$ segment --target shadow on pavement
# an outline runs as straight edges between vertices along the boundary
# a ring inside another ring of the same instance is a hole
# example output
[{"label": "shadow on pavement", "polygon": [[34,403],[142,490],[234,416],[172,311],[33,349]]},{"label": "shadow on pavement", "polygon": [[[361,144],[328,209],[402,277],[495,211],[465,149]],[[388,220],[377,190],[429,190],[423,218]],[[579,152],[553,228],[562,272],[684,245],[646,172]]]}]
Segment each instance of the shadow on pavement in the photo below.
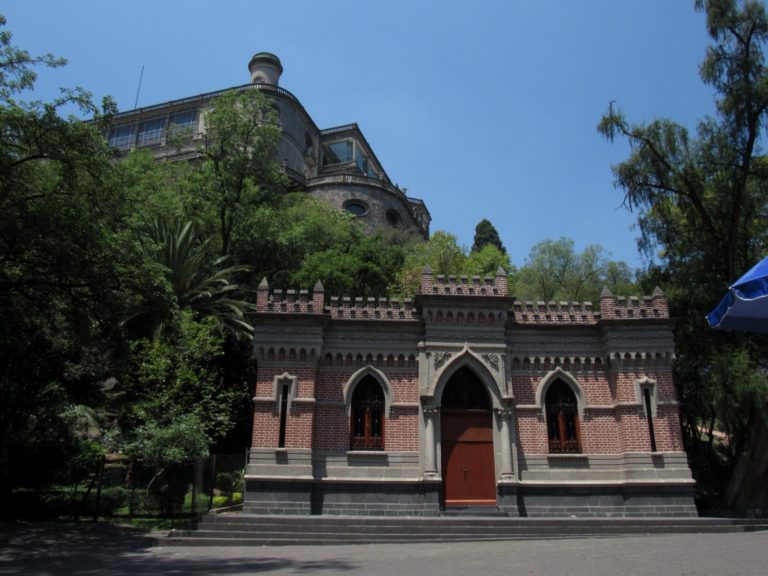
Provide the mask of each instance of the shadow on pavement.
[{"label": "shadow on pavement", "polygon": [[305,561],[265,556],[265,549],[253,548],[253,554],[243,557],[208,558],[199,555],[190,557],[163,549],[153,548],[153,542],[146,532],[138,529],[119,527],[107,524],[48,523],[0,523],[0,574],[17,576],[50,575],[114,576],[151,574],[172,576],[214,574],[241,575],[282,571],[314,571],[343,572],[353,570],[356,566],[341,560]]}]

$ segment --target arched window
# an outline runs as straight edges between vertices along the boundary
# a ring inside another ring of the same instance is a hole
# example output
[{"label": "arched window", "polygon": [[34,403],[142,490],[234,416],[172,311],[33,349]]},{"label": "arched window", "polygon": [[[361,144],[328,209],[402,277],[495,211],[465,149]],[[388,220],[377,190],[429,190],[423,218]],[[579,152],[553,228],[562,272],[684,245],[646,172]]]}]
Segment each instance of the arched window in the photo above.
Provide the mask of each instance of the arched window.
[{"label": "arched window", "polygon": [[357,385],[352,396],[351,409],[351,421],[350,450],[383,450],[384,419],[383,418],[385,402],[383,390],[374,377],[367,375]]},{"label": "arched window", "polygon": [[548,388],[545,399],[547,424],[550,453],[581,453],[577,398],[571,388],[564,382],[558,379]]}]

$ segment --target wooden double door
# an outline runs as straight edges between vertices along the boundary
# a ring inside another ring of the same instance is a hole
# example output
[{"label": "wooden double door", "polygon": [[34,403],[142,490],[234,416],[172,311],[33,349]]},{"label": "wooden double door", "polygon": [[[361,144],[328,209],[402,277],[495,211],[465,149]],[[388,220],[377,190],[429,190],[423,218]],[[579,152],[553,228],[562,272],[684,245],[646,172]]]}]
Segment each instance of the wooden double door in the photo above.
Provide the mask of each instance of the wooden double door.
[{"label": "wooden double door", "polygon": [[493,443],[492,414],[491,410],[481,409],[442,409],[441,415],[442,474],[444,502],[446,506],[483,505],[496,504],[496,488]]}]

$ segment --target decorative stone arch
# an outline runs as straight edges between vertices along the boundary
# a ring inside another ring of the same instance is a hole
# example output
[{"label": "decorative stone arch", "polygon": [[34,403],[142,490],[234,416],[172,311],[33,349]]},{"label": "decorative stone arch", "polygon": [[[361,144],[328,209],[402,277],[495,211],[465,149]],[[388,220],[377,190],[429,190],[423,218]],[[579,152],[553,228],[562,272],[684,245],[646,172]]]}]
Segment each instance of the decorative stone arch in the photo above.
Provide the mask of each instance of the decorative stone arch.
[{"label": "decorative stone arch", "polygon": [[347,416],[351,415],[352,400],[355,389],[358,383],[367,376],[372,376],[380,385],[384,394],[385,402],[385,415],[389,415],[393,401],[393,395],[391,383],[384,373],[373,366],[369,364],[358,370],[351,376],[344,386],[343,393],[345,408]]},{"label": "decorative stone arch", "polygon": [[543,415],[545,411],[545,402],[546,394],[549,388],[556,380],[561,380],[572,389],[577,401],[579,419],[584,419],[584,409],[586,405],[586,397],[581,386],[576,378],[568,372],[558,366],[547,374],[539,383],[536,390],[535,403]]},{"label": "decorative stone arch", "polygon": [[465,367],[471,369],[483,384],[490,396],[493,409],[498,410],[503,408],[501,388],[495,378],[481,358],[465,346],[464,350],[451,359],[445,366],[439,374],[434,384],[432,396],[434,401],[438,406],[442,401],[442,396],[446,385],[458,370]]}]

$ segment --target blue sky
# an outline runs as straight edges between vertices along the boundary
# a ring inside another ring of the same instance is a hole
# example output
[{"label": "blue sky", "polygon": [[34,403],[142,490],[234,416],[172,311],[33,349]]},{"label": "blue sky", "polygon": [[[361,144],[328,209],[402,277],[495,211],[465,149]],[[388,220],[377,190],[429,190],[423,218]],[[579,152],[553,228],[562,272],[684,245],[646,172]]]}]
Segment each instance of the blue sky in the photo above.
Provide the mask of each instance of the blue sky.
[{"label": "blue sky", "polygon": [[601,244],[617,258],[639,267],[634,216],[621,207],[622,192],[614,188],[611,166],[628,156],[627,144],[606,142],[595,127],[613,99],[631,121],[644,122],[666,116],[694,129],[698,120],[714,111],[712,90],[701,83],[697,71],[708,43],[703,16],[693,10],[693,0],[443,0],[339,1],[262,0],[133,0],[128,3],[103,0],[0,0],[16,45],[35,53],[50,52],[69,59],[67,68],[40,72],[36,97],[53,98],[59,86],[83,86],[97,99],[112,94],[121,110],[133,108],[141,67],[145,66],[139,107],[249,82],[247,64],[253,52],[272,51],[280,57],[285,69],[280,84],[297,96],[321,128],[357,121],[392,180],[426,202],[432,214],[432,230],[444,229],[457,235],[462,244],[471,245],[476,223],[486,217],[494,223],[515,265],[522,265],[532,246],[545,238],[571,237],[580,251],[588,244]]}]

